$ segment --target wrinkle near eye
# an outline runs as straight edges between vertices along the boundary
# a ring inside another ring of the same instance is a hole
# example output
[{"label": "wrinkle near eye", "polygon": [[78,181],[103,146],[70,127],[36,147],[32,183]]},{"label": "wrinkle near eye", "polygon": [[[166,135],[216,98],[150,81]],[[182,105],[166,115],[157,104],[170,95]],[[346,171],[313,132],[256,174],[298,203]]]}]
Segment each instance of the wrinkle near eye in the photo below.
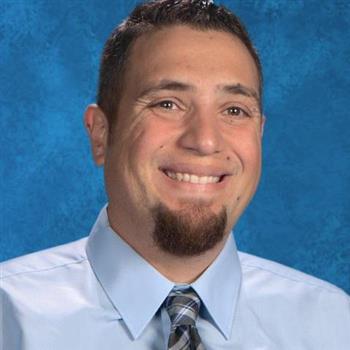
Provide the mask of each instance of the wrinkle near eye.
[{"label": "wrinkle near eye", "polygon": [[139,98],[137,100],[136,98],[135,104],[138,105],[143,106],[147,106],[150,102],[150,100],[149,99]]}]

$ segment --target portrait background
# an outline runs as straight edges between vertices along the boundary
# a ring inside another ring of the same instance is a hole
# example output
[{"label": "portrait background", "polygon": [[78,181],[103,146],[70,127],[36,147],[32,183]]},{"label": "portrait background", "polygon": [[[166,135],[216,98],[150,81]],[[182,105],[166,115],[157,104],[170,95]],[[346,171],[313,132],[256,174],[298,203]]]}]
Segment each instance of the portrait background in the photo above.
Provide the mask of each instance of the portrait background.
[{"label": "portrait background", "polygon": [[[221,1],[242,18],[261,56],[265,80],[264,91],[264,109],[267,119],[263,143],[263,172],[261,182],[255,198],[234,229],[238,249],[282,263],[329,281],[350,292],[350,88],[350,6],[348,1],[283,1],[227,1]],[[137,1],[61,0],[1,0],[0,5],[0,115],[2,148],[1,155],[1,210],[0,261],[77,239],[87,235],[100,209],[106,201],[103,186],[103,172],[94,165],[91,159],[87,135],[83,127],[82,118],[86,105],[95,101],[96,87],[100,55],[104,43],[114,26],[127,16]]]}]

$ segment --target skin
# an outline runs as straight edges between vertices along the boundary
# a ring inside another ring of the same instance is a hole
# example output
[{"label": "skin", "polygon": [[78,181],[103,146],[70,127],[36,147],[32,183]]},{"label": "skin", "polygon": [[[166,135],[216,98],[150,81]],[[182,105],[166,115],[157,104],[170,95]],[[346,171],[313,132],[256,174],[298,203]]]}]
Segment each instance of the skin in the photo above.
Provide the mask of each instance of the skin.
[{"label": "skin", "polygon": [[[212,30],[202,31],[185,26],[171,26],[142,35],[133,45],[125,74],[122,96],[117,114],[117,122],[112,132],[112,142],[108,142],[108,122],[101,109],[95,105],[90,105],[85,114],[85,124],[89,133],[95,162],[105,167],[105,182],[109,199],[108,214],[111,227],[130,245],[162,274],[170,280],[179,283],[189,283],[196,279],[212,262],[221,250],[231,229],[255,193],[261,170],[261,142],[264,120],[259,109],[259,86],[258,73],[253,60],[245,46],[231,34]],[[196,211],[190,208],[201,205],[210,213],[218,214],[224,207],[228,217],[224,239],[211,249],[197,256],[181,257],[164,252],[155,245],[152,236],[154,225],[150,210],[160,203],[175,211],[184,210],[194,222],[197,218]],[[167,171],[220,177],[220,183],[196,184],[174,180],[166,175]]]}]

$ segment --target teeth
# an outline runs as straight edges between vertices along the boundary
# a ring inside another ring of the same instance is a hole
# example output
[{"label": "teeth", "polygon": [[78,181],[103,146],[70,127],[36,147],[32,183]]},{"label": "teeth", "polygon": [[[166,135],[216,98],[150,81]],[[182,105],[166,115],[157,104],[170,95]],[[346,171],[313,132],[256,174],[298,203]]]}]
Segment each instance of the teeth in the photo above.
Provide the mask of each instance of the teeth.
[{"label": "teeth", "polygon": [[179,173],[176,173],[176,178],[178,181],[182,181],[183,179],[183,174]]},{"label": "teeth", "polygon": [[168,171],[166,171],[166,175],[171,178],[178,181],[187,182],[198,184],[218,183],[220,179],[220,177],[214,176],[200,176],[192,174],[184,173],[176,173]]},{"label": "teeth", "polygon": [[193,183],[198,183],[199,181],[199,177],[195,175],[191,175],[190,178],[190,182]]}]

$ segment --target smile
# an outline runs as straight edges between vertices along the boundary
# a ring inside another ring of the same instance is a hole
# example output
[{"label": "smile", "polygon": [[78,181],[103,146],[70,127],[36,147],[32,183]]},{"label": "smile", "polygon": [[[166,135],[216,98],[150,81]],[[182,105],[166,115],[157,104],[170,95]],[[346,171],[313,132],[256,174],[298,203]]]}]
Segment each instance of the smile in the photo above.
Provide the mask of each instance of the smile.
[{"label": "smile", "polygon": [[220,182],[220,177],[216,176],[201,176],[194,174],[183,173],[177,172],[172,172],[167,170],[163,172],[169,177],[174,180],[178,181],[191,183],[198,184],[209,184],[216,183]]}]

